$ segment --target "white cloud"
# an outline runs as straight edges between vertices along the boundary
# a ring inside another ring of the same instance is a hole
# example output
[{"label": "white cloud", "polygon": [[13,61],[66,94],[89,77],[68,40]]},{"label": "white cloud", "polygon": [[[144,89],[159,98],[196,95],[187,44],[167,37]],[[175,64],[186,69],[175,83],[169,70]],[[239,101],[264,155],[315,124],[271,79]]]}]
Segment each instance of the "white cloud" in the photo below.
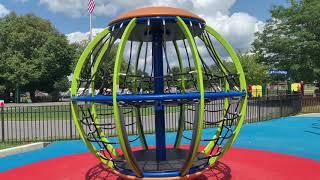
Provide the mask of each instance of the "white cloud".
[{"label": "white cloud", "polygon": [[218,13],[214,16],[207,18],[207,23],[220,33],[237,49],[243,50],[247,50],[251,47],[250,46],[254,39],[254,33],[258,31],[262,31],[264,23],[260,21],[259,21],[254,17],[249,15],[249,14],[241,12],[237,12],[239,13],[235,13],[230,16],[226,15],[227,14]]},{"label": "white cloud", "polygon": [[0,17],[2,17],[10,13],[10,12],[4,5],[0,4]]},{"label": "white cloud", "polygon": [[67,15],[74,17],[78,17],[82,14],[84,9],[86,9],[87,5],[87,1],[85,0],[40,0],[40,4],[46,4],[51,11],[56,12],[62,12],[66,14]]},{"label": "white cloud", "polygon": [[[230,8],[235,2],[237,0],[225,0],[222,4],[220,0],[152,0],[154,1],[146,0],[133,1],[123,0],[112,1],[110,0],[95,0],[96,7],[95,14],[99,16],[114,16],[118,14],[134,8],[140,7],[151,6],[171,6],[184,8],[193,11],[197,12],[197,14],[205,14],[214,12],[219,11],[223,13],[227,13]],[[47,5],[50,10],[56,12],[61,12],[74,17],[78,17],[87,13],[87,0],[39,0],[40,4]]]},{"label": "white cloud", "polygon": [[[70,43],[80,43],[84,41],[87,41],[89,38],[90,33],[88,32],[72,32],[74,33],[66,34],[67,38],[68,39]],[[97,35],[97,34],[103,30],[102,28],[93,28],[92,31],[93,37]]]},{"label": "white cloud", "polygon": [[[245,50],[249,49],[254,38],[254,33],[262,30],[264,23],[259,21],[255,17],[243,12],[230,13],[230,8],[235,4],[236,0],[226,0],[222,2],[221,0],[152,0],[154,1],[146,0],[133,1],[123,0],[112,1],[102,0],[96,0],[96,8],[94,12],[96,16],[103,16],[109,18],[113,18],[118,15],[131,9],[147,6],[156,6],[156,5],[177,7],[186,9],[204,18],[207,22],[207,24],[211,26],[224,36],[234,47],[236,49]],[[87,0],[40,0],[40,4],[46,4],[49,8],[51,10],[55,12],[61,12],[74,17],[78,17],[87,14]],[[69,35],[74,37],[70,39],[76,39],[75,37],[84,37],[85,33],[76,32]]]}]

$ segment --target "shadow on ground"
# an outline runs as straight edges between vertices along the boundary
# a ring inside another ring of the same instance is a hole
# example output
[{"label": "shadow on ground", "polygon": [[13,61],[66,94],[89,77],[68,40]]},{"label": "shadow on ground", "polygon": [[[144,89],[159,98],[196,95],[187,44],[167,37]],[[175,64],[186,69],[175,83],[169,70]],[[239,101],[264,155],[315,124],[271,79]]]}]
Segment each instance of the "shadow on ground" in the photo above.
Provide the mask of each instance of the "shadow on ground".
[{"label": "shadow on ground", "polygon": [[[198,180],[208,180],[206,179],[215,180],[227,180],[231,179],[231,170],[229,166],[221,162],[217,162],[215,166],[210,169],[206,171],[201,175],[196,178]],[[119,180],[122,179],[115,174],[103,164],[98,164],[87,171],[85,178],[87,180],[97,180],[106,179],[110,180],[111,179]]]}]

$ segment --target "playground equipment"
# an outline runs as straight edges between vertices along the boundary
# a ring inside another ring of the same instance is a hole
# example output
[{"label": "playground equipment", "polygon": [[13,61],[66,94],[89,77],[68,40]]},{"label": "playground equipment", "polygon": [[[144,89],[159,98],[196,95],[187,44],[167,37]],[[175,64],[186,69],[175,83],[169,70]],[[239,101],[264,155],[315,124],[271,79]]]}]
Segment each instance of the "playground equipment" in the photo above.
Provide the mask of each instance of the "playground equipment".
[{"label": "playground equipment", "polygon": [[260,85],[253,85],[252,88],[252,97],[262,97],[262,86]]},{"label": "playground equipment", "polygon": [[[246,110],[246,85],[244,73],[235,52],[225,39],[205,23],[204,19],[185,10],[168,7],[150,7],[134,10],[126,13],[111,21],[108,27],[96,36],[89,44],[81,56],[74,71],[71,89],[73,119],[83,140],[88,147],[107,167],[111,168],[120,176],[126,178],[169,178],[192,177],[197,175],[214,164],[231,146],[238,134],[243,123]],[[228,63],[235,67],[236,71],[231,71],[225,63],[217,49],[219,44],[233,60]],[[216,127],[210,139],[201,138],[203,126],[208,127]],[[155,133],[155,143],[147,142],[145,135],[154,126]],[[175,143],[169,144],[165,133],[170,130],[175,132]],[[178,118],[174,129],[167,129],[166,123],[174,116]],[[152,115],[145,117],[144,110],[152,110]],[[132,148],[133,144],[140,142],[140,148]],[[144,120],[151,119],[153,123],[148,125]],[[117,138],[110,139],[109,134],[114,134]],[[206,145],[204,149],[199,149],[200,144]],[[168,109],[174,113],[169,116]]]},{"label": "playground equipment", "polygon": [[296,93],[299,92],[300,92],[301,85],[299,84],[301,83],[293,83],[292,82],[291,87],[292,92]]}]

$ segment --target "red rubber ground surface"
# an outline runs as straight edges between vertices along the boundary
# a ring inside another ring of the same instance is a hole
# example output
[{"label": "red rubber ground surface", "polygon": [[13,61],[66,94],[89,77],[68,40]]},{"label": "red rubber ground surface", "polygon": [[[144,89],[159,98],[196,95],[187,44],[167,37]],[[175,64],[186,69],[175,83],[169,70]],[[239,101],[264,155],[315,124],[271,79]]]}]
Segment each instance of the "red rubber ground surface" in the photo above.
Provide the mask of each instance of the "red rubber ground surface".
[{"label": "red rubber ground surface", "polygon": [[[232,148],[221,160],[214,168],[204,173],[199,179],[211,179],[226,180],[231,179],[248,180],[252,179],[257,180],[307,180],[320,179],[320,162],[308,159],[282,154],[264,151],[239,148]],[[104,168],[94,156],[89,153],[82,153],[84,154],[69,155],[34,163],[21,167],[0,173],[0,179],[3,180],[32,180],[44,179],[49,180],[79,180],[84,179],[88,180],[99,179],[119,179],[119,178]]]}]

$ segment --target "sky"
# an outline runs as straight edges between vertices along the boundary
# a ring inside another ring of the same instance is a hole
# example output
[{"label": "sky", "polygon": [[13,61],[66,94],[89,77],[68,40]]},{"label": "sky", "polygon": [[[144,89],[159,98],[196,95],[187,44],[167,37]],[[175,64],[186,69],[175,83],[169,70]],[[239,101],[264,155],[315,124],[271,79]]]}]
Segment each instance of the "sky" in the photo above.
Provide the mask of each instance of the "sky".
[{"label": "sky", "polygon": [[[254,39],[254,33],[258,31],[262,31],[266,20],[270,18],[270,9],[275,5],[288,5],[288,0],[200,0],[141,0],[137,1],[133,0],[95,0],[96,6],[93,19],[94,34],[100,31],[107,26],[108,22],[122,13],[134,8],[149,6],[170,6],[183,8],[201,16],[206,20],[207,24],[214,28],[226,38],[236,49],[249,50]],[[32,13],[45,19],[50,20],[55,28],[66,35],[71,43],[81,41],[88,38],[89,22],[89,16],[87,10],[87,0],[0,0],[0,17],[4,16],[12,11],[21,14]]]}]

